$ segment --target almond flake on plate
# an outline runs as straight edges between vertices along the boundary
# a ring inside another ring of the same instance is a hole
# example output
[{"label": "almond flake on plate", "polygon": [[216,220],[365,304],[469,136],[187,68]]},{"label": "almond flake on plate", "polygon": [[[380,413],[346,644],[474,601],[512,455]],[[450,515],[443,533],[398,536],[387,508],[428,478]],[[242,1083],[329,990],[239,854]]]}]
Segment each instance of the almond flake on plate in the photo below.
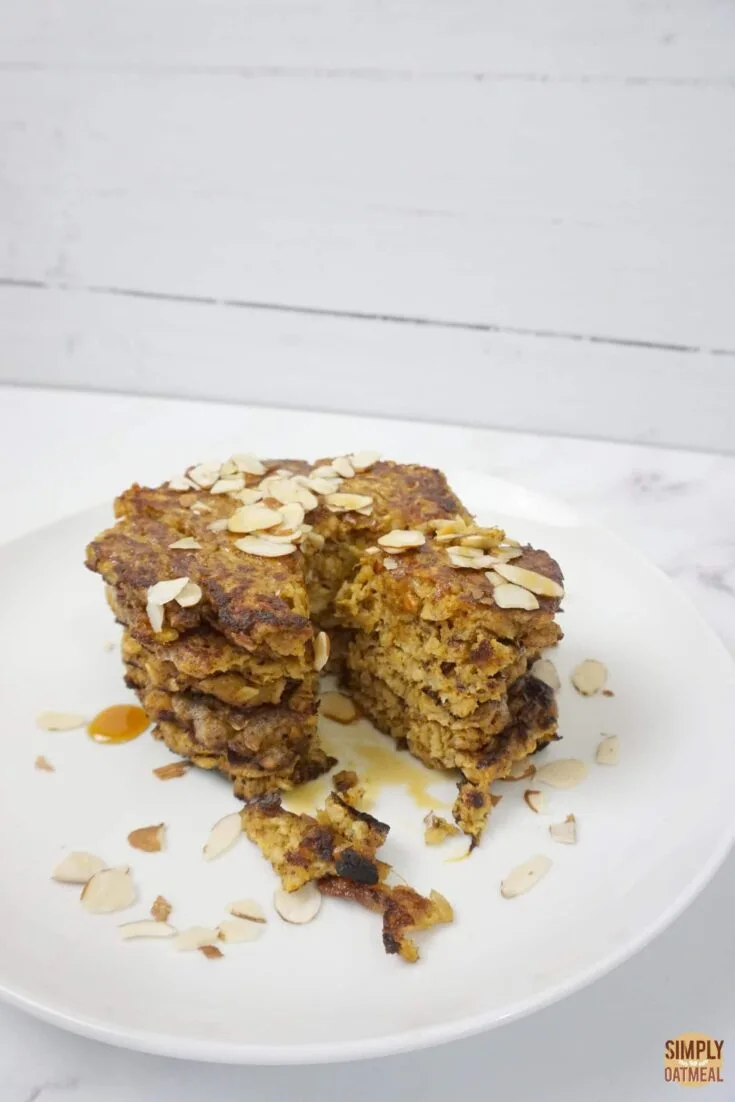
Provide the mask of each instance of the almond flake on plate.
[{"label": "almond flake on plate", "polygon": [[172,911],[172,905],[163,896],[158,895],[154,901],[150,909],[151,916],[158,922],[166,922]]},{"label": "almond flake on plate", "polygon": [[121,938],[125,940],[143,938],[167,938],[177,935],[177,930],[166,922],[149,919],[145,919],[122,924],[118,927]]},{"label": "almond flake on plate", "polygon": [[322,695],[320,703],[320,712],[327,718],[344,725],[352,723],[358,716],[358,710],[350,697],[340,692],[330,691]]},{"label": "almond flake on plate", "polygon": [[218,938],[218,929],[200,926],[192,926],[179,932],[172,941],[173,947],[179,951],[193,951],[208,945],[214,946]]},{"label": "almond flake on plate", "polygon": [[45,711],[38,714],[36,718],[36,723],[39,728],[46,731],[67,731],[77,729],[86,725],[87,721],[86,717],[79,714],[54,711]]},{"label": "almond flake on plate", "polygon": [[290,542],[281,543],[253,536],[247,536],[242,539],[234,541],[234,546],[245,553],[259,557],[281,557],[286,556],[296,551],[296,545]]},{"label": "almond flake on plate", "polygon": [[67,854],[56,867],[52,874],[52,879],[62,883],[85,884],[89,881],[91,877],[105,868],[106,864],[102,859],[95,855],[84,851],[75,851]]},{"label": "almond flake on plate", "polygon": [[165,840],[165,823],[158,824],[135,829],[129,833],[127,839],[131,847],[150,853],[156,852],[160,852],[163,848]]},{"label": "almond flake on plate", "polygon": [[500,887],[501,895],[506,899],[514,898],[528,891],[538,883],[548,872],[552,865],[551,859],[544,855],[538,854],[513,869],[503,880]]},{"label": "almond flake on plate", "polygon": [[310,881],[293,892],[287,892],[280,888],[275,891],[273,899],[275,909],[283,920],[292,924],[305,924],[313,920],[319,912],[322,900],[322,896],[315,883]]},{"label": "almond flake on plate", "polygon": [[194,537],[186,536],[169,545],[169,549],[178,549],[193,550],[201,548],[201,545]]},{"label": "almond flake on plate", "polygon": [[506,583],[495,587],[493,593],[494,601],[498,607],[506,609],[522,609],[531,611],[539,608],[538,598],[528,590],[514,584]]},{"label": "almond flake on plate", "polygon": [[253,900],[247,899],[237,900],[227,905],[226,910],[234,917],[256,923],[266,923],[266,918],[264,912],[260,904]]},{"label": "almond flake on plate", "polygon": [[576,844],[577,840],[576,825],[576,820],[574,814],[569,814],[563,822],[550,825],[549,830],[552,841],[564,844]]},{"label": "almond flake on plate", "polygon": [[544,810],[545,798],[544,793],[538,790],[526,790],[524,793],[524,801],[531,810],[536,813],[540,813]]},{"label": "almond flake on plate", "polygon": [[34,762],[34,766],[37,770],[54,773],[55,772],[55,768],[42,754],[36,757]]},{"label": "almond flake on plate", "polygon": [[153,774],[163,781],[180,777],[188,771],[191,766],[191,762],[187,760],[176,761],[157,767],[152,770]]},{"label": "almond flake on plate", "polygon": [[585,659],[572,671],[571,680],[574,687],[581,695],[588,696],[595,695],[605,687],[607,676],[607,668],[603,663],[595,659]]},{"label": "almond flake on plate", "polygon": [[231,848],[241,835],[242,831],[242,824],[239,812],[234,812],[219,820],[212,828],[208,839],[203,848],[203,857],[208,861],[217,858]]},{"label": "almond flake on plate", "polygon": [[80,896],[81,905],[90,913],[95,914],[113,913],[127,908],[136,902],[136,892],[129,868],[125,867],[105,868],[95,873],[86,883]]},{"label": "almond flake on plate", "polygon": [[568,758],[551,761],[536,770],[536,780],[556,788],[564,789],[576,786],[587,776],[588,768],[586,763],[578,759]]},{"label": "almond flake on plate", "polygon": [[597,747],[595,760],[600,764],[607,765],[617,765],[619,756],[619,738],[616,734],[603,737]]},{"label": "almond flake on plate", "polygon": [[218,947],[210,944],[206,944],[198,947],[198,951],[205,957],[210,960],[221,959],[224,955]]},{"label": "almond flake on plate", "polygon": [[531,675],[544,683],[554,691],[559,691],[561,684],[560,679],[557,671],[553,663],[547,659],[542,658],[535,661],[530,670]]},{"label": "almond flake on plate", "polygon": [[219,939],[226,943],[240,943],[253,941],[260,937],[263,931],[263,923],[240,918],[230,918],[222,921],[219,925]]},{"label": "almond flake on plate", "polygon": [[314,642],[314,669],[318,672],[324,668],[329,658],[330,652],[330,642],[329,637],[326,632],[321,631],[317,635]]}]

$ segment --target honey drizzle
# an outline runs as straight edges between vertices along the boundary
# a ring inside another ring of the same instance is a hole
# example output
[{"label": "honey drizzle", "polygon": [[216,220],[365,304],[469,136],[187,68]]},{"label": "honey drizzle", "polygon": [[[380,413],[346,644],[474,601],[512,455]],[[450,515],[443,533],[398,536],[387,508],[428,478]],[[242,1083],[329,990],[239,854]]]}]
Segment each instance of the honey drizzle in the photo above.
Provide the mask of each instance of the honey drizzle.
[{"label": "honey drizzle", "polygon": [[96,742],[103,744],[117,744],[130,741],[140,736],[151,723],[143,709],[133,705],[121,704],[109,707],[101,711],[92,719],[87,728],[88,735]]}]

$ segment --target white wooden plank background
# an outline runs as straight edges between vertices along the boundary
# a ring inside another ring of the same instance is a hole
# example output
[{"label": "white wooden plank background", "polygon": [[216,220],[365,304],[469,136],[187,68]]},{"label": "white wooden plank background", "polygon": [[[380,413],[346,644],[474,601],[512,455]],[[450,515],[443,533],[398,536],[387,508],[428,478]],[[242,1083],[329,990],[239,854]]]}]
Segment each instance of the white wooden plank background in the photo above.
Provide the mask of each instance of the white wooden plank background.
[{"label": "white wooden plank background", "polygon": [[611,6],[579,0],[405,0],[391,4],[373,0],[106,0],[10,0],[0,18],[0,378],[333,408],[731,449],[735,388],[735,5],[715,0],[623,0]]}]

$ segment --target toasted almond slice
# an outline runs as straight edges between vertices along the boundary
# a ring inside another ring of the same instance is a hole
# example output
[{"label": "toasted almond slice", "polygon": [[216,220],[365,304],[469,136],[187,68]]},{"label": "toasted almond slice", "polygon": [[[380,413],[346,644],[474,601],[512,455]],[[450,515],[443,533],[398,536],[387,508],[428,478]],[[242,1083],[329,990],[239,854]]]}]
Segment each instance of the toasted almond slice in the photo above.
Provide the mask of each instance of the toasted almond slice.
[{"label": "toasted almond slice", "polygon": [[174,600],[182,607],[191,607],[197,604],[202,599],[202,588],[196,583],[190,580]]},{"label": "toasted almond slice", "polygon": [[328,507],[334,511],[340,512],[353,511],[365,508],[372,505],[372,496],[337,492],[326,496],[325,500]]},{"label": "toasted almond slice", "polygon": [[332,462],[332,466],[340,477],[347,479],[354,477],[355,471],[349,459],[345,456],[336,457]]},{"label": "toasted almond slice", "polygon": [[210,494],[229,494],[241,491],[245,488],[244,478],[240,476],[229,478],[219,478],[210,489]]},{"label": "toasted almond slice", "polygon": [[172,939],[172,946],[179,951],[191,951],[200,949],[204,946],[214,946],[218,938],[218,929],[199,926],[192,926],[181,931]]},{"label": "toasted almond slice", "polygon": [[398,565],[398,561],[394,557],[386,555],[383,559],[382,562],[383,567],[387,570],[390,571],[394,570]]},{"label": "toasted almond slice", "polygon": [[211,506],[202,501],[197,499],[190,506],[190,511],[199,514],[205,513],[211,511]]},{"label": "toasted almond slice", "polygon": [[569,814],[563,822],[550,825],[549,830],[552,840],[559,843],[566,844],[577,844],[576,820],[574,814]]},{"label": "toasted almond slice", "polygon": [[506,584],[504,579],[498,574],[494,570],[489,570],[485,572],[485,577],[495,586],[502,585]]},{"label": "toasted almond slice", "polygon": [[301,530],[284,532],[281,528],[273,530],[269,530],[264,537],[268,542],[285,544],[288,543],[294,543],[301,540]]},{"label": "toasted almond slice", "polygon": [[574,687],[581,695],[588,696],[595,695],[604,688],[607,677],[607,668],[603,663],[595,659],[585,659],[572,671],[571,680]]},{"label": "toasted almond slice", "polygon": [[242,826],[239,812],[233,812],[220,819],[212,828],[208,839],[203,848],[203,855],[206,860],[213,860],[229,850],[239,838],[242,832]]},{"label": "toasted almond slice", "polygon": [[161,581],[151,586],[147,589],[147,601],[151,604],[164,605],[175,599],[178,595],[185,587],[189,581],[188,575],[177,578]]},{"label": "toasted almond slice", "polygon": [[191,762],[187,760],[175,761],[153,769],[152,771],[155,776],[164,781],[180,777],[184,775],[191,766]]},{"label": "toasted almond slice", "polygon": [[208,489],[214,485],[219,477],[219,465],[209,464],[200,464],[188,470],[187,475],[199,488]]},{"label": "toasted almond slice", "polygon": [[282,543],[253,536],[247,536],[234,542],[234,546],[245,553],[259,557],[283,557],[296,551],[296,545],[290,542]]},{"label": "toasted almond slice", "polygon": [[447,549],[448,558],[453,567],[462,569],[483,570],[492,564],[494,560],[491,556],[485,555],[478,551],[476,555],[469,555],[463,552],[478,550],[478,549],[466,548],[460,549],[452,546]]},{"label": "toasted almond slice", "polygon": [[508,581],[524,588],[538,595],[555,598],[560,598],[564,596],[564,590],[557,582],[537,572],[533,571],[507,563],[498,563],[495,570]]},{"label": "toasted almond slice", "polygon": [[564,789],[574,787],[584,780],[588,772],[588,767],[586,763],[578,759],[572,758],[560,759],[549,762],[537,769],[536,780],[556,788]]},{"label": "toasted almond slice", "polygon": [[172,911],[172,906],[163,896],[158,895],[154,901],[150,909],[151,916],[158,922],[166,922]]},{"label": "toasted almond slice", "polygon": [[423,532],[416,530],[409,530],[395,529],[377,539],[378,544],[387,550],[393,551],[397,549],[418,547],[425,544],[425,536]]},{"label": "toasted almond slice", "polygon": [[307,547],[312,546],[319,550],[323,548],[325,544],[325,539],[323,535],[315,531],[312,531],[307,533],[307,534],[302,541],[302,545]]},{"label": "toasted almond slice", "polygon": [[483,557],[483,551],[481,548],[469,545],[468,546],[463,542],[452,547],[451,552],[452,556],[470,558],[470,559]]},{"label": "toasted almond slice", "polygon": [[256,503],[262,500],[263,496],[263,491],[259,488],[247,488],[236,492],[231,495],[233,499],[247,505]]},{"label": "toasted almond slice", "polygon": [[358,711],[352,700],[343,693],[334,691],[323,694],[320,703],[320,712],[327,718],[345,725],[352,723],[358,716]]},{"label": "toasted almond slice", "polygon": [[169,545],[169,549],[183,549],[187,550],[200,549],[201,545],[197,540],[192,537],[188,536],[180,539]]},{"label": "toasted almond slice", "polygon": [[185,492],[193,489],[197,489],[197,485],[189,479],[184,476],[175,476],[168,481],[167,486],[169,489],[180,492]]},{"label": "toasted almond slice", "polygon": [[244,473],[259,476],[266,474],[266,469],[262,462],[253,455],[246,453],[240,453],[231,457],[232,462],[235,464],[238,470]]},{"label": "toasted almond slice", "polygon": [[355,471],[363,471],[368,469],[376,463],[380,458],[380,453],[376,451],[364,450],[352,454],[348,457],[352,466]]},{"label": "toasted almond slice", "polygon": [[494,587],[493,594],[494,601],[498,607],[506,609],[513,609],[534,610],[539,608],[538,598],[528,590],[513,584],[506,583]]},{"label": "toasted almond slice", "polygon": [[282,522],[282,515],[280,510],[272,509],[260,504],[244,505],[231,515],[227,524],[230,531],[237,533],[247,533],[265,530],[279,526]]},{"label": "toasted almond slice", "polygon": [[548,872],[552,865],[551,859],[544,855],[538,854],[514,868],[503,880],[500,887],[501,895],[506,899],[514,898],[526,892],[536,885]]},{"label": "toasted almond slice", "polygon": [[161,631],[164,621],[164,609],[163,605],[148,601],[146,608],[146,614],[153,632],[157,634]]},{"label": "toasted almond slice", "polygon": [[497,553],[498,561],[507,563],[514,559],[521,557],[524,551],[519,547],[504,547],[499,549]]},{"label": "toasted almond slice", "polygon": [[339,478],[324,478],[312,476],[306,479],[305,486],[315,493],[323,496],[338,492],[341,482]]},{"label": "toasted almond slice", "polygon": [[536,813],[540,813],[544,810],[545,798],[544,793],[538,790],[526,790],[524,793],[524,800],[529,808]]},{"label": "toasted almond slice", "polygon": [[226,943],[240,943],[253,941],[260,937],[263,931],[263,924],[239,918],[232,918],[221,921],[218,928],[220,940]]},{"label": "toasted almond slice", "polygon": [[150,853],[159,852],[163,849],[165,841],[165,824],[161,823],[159,824],[138,828],[129,833],[127,839],[131,847]]},{"label": "toasted almond slice", "polygon": [[116,868],[105,868],[95,873],[83,887],[80,897],[81,904],[89,913],[96,914],[113,913],[127,908],[136,902],[136,890],[128,867],[118,867]]},{"label": "toasted almond slice", "polygon": [[86,717],[79,714],[54,711],[43,711],[36,716],[36,725],[43,730],[48,731],[68,731],[82,727],[86,725],[87,721]]},{"label": "toasted almond slice", "polygon": [[210,960],[221,959],[224,955],[218,947],[208,944],[199,947],[199,952],[205,957]]},{"label": "toasted almond slice", "polygon": [[229,478],[237,476],[239,473],[239,469],[233,458],[230,458],[223,462],[220,468],[219,475],[220,473],[220,478]]},{"label": "toasted almond slice", "polygon": [[509,770],[506,775],[497,779],[508,782],[528,779],[534,776],[536,772],[536,767],[527,757],[519,759],[513,761]]},{"label": "toasted almond slice", "polygon": [[324,668],[329,658],[330,652],[330,639],[326,632],[321,631],[317,635],[314,642],[314,669],[318,672]]},{"label": "toasted almond slice", "polygon": [[145,938],[167,938],[175,936],[178,932],[175,928],[164,921],[157,921],[153,919],[145,919],[122,924],[118,927],[122,940]]},{"label": "toasted almond slice", "polygon": [[531,675],[548,685],[552,690],[557,691],[561,688],[561,684],[559,676],[555,666],[550,660],[541,658],[535,661],[532,666],[530,671]]},{"label": "toasted almond slice", "polygon": [[320,910],[322,897],[314,881],[309,881],[294,892],[287,892],[281,889],[277,889],[274,894],[273,901],[276,911],[283,920],[292,924],[305,924],[313,920]]},{"label": "toasted almond slice", "polygon": [[285,533],[289,531],[293,532],[299,529],[303,523],[305,518],[305,513],[304,506],[298,502],[293,502],[286,505],[280,510],[281,514],[281,527]]},{"label": "toasted almond slice", "polygon": [[54,773],[55,772],[55,768],[42,754],[36,757],[34,762],[34,766],[37,770]]},{"label": "toasted almond slice", "polygon": [[372,516],[373,512],[373,508],[372,503],[371,505],[355,510],[359,515],[366,516]]},{"label": "toasted almond slice", "polygon": [[337,478],[339,477],[336,470],[332,464],[325,464],[312,469],[308,477],[331,478]]},{"label": "toasted almond slice", "polygon": [[269,487],[269,495],[284,505],[299,502],[307,512],[315,508],[319,505],[318,498],[311,491],[289,478],[275,479]]},{"label": "toasted almond slice", "polygon": [[605,765],[617,765],[619,757],[619,737],[615,735],[604,736],[598,745],[596,752],[596,759],[597,763]]},{"label": "toasted almond slice", "polygon": [[208,531],[214,532],[218,532],[227,530],[229,521],[228,518],[219,518],[207,525]]},{"label": "toasted almond slice", "polygon": [[255,900],[247,899],[237,900],[227,905],[226,910],[235,917],[244,920],[255,923],[266,923],[266,918],[262,907]]},{"label": "toasted almond slice", "polygon": [[96,855],[82,851],[75,851],[67,854],[56,867],[52,874],[52,879],[62,883],[85,884],[97,873],[106,867],[104,861]]}]

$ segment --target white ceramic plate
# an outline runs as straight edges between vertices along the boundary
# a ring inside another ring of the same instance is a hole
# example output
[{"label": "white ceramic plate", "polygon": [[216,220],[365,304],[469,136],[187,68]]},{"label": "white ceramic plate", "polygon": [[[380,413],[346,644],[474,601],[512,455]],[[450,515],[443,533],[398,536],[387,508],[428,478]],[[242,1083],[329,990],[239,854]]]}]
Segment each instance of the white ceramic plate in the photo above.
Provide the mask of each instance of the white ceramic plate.
[{"label": "white ceramic plate", "polygon": [[[33,718],[43,708],[92,713],[131,697],[121,684],[119,658],[103,648],[116,635],[99,580],[81,566],[85,542],[109,521],[107,508],[77,515],[0,549],[2,756],[0,775],[0,991],[7,1000],[57,1025],[112,1043],[181,1057],[247,1063],[296,1063],[367,1057],[420,1047],[475,1033],[551,1003],[608,971],[655,936],[689,903],[721,863],[732,839],[734,668],[725,650],[681,594],[654,568],[610,534],[582,523],[567,507],[488,478],[459,472],[450,481],[484,520],[505,523],[514,536],[547,548],[563,565],[567,581],[563,640],[554,657],[562,676],[560,741],[543,756],[593,758],[601,732],[620,735],[620,764],[613,768],[591,764],[588,780],[571,791],[547,790],[548,814],[535,816],[522,802],[523,783],[497,786],[505,794],[482,844],[469,861],[446,863],[451,849],[423,847],[421,812],[401,789],[385,790],[375,812],[393,825],[384,856],[420,890],[439,889],[455,904],[456,923],[423,936],[421,962],[412,966],[382,952],[379,917],[335,900],[326,900],[318,920],[304,927],[287,926],[273,914],[259,943],[226,947],[226,959],[212,963],[198,953],[177,953],[164,941],[120,942],[116,925],[143,914],[159,892],[172,901],[176,925],[217,924],[228,900],[251,895],[270,907],[275,875],[245,838],[218,861],[205,863],[199,855],[211,824],[237,806],[224,780],[198,771],[163,784],[150,771],[172,757],[148,736],[123,746],[95,746],[82,731],[53,734],[36,729]],[[132,865],[141,903],[121,915],[89,916],[78,903],[78,889],[50,882],[49,873],[66,848],[89,849],[111,862]],[[554,858],[550,874],[529,894],[510,901],[500,898],[499,881],[512,867],[537,852]],[[607,662],[614,697],[580,698],[568,683],[569,670],[588,655]],[[166,821],[169,849],[153,856],[129,849],[125,839],[131,828]],[[573,811],[579,822],[578,846],[552,844],[547,826]],[[44,754],[57,768],[53,775],[34,770],[35,755]],[[433,791],[451,802],[453,784],[439,779]],[[348,754],[352,733],[339,727]]]}]

